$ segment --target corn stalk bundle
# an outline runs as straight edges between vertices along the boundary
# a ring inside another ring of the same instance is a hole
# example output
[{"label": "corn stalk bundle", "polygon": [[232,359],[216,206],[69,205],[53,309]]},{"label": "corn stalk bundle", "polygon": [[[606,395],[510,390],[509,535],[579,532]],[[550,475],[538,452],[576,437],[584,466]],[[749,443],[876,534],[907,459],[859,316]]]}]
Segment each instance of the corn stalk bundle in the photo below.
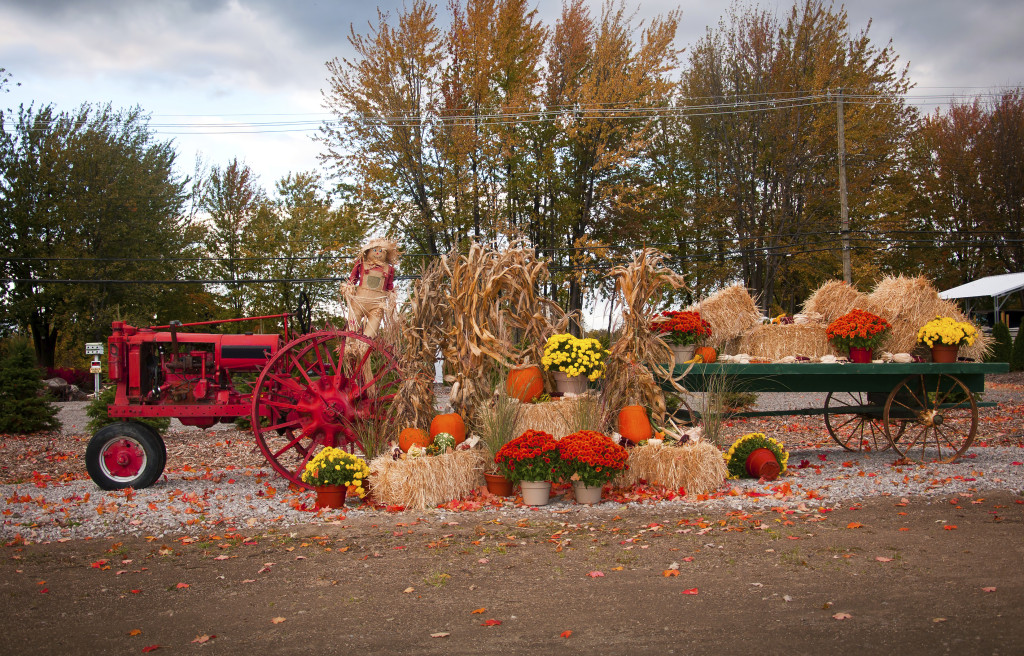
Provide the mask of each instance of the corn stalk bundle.
[{"label": "corn stalk bundle", "polygon": [[673,490],[683,488],[688,495],[707,494],[718,489],[726,478],[728,472],[721,452],[708,442],[700,441],[675,446],[655,445],[642,445],[630,449],[627,469],[615,480],[617,485],[630,486],[644,481]]},{"label": "corn stalk bundle", "polygon": [[820,321],[826,326],[854,309],[860,309],[877,315],[890,320],[885,308],[877,305],[870,297],[844,281],[832,280],[824,283],[816,290],[811,295],[803,304],[803,314],[808,315],[820,315]]},{"label": "corn stalk bundle", "polygon": [[[627,405],[637,403],[650,408],[655,421],[662,421],[666,410],[664,396],[651,371],[659,372],[659,376],[670,376],[664,363],[673,361],[672,351],[662,338],[649,328],[656,313],[656,308],[666,288],[680,289],[686,287],[683,278],[662,265],[665,255],[658,250],[644,248],[630,264],[613,268],[610,275],[616,280],[616,293],[621,294],[622,315],[618,338],[611,347],[608,360],[604,388],[605,406],[611,414]],[[605,421],[606,425],[611,422],[610,414]]]},{"label": "corn stalk bundle", "polygon": [[442,327],[447,313],[444,305],[443,270],[439,262],[434,261],[424,268],[402,315],[399,353],[402,382],[392,405],[394,417],[403,427],[408,425],[426,429],[434,413],[434,363],[445,336]]},{"label": "corn stalk bundle", "polygon": [[[881,309],[881,315],[893,326],[890,336],[882,346],[893,353],[910,352],[917,346],[917,332],[924,324],[938,316],[950,317],[958,321],[970,321],[955,303],[940,298],[937,289],[923,276],[911,277],[902,276],[888,276],[879,281],[869,297],[872,304]],[[992,347],[992,337],[979,330],[977,338],[972,346],[962,346],[959,355],[981,361]]]},{"label": "corn stalk bundle", "polygon": [[761,323],[762,317],[754,299],[743,284],[737,284],[722,289],[697,303],[686,308],[686,311],[698,311],[702,318],[711,325],[712,334],[706,343],[724,353],[737,353],[736,347],[739,337]]},{"label": "corn stalk bundle", "polygon": [[374,497],[382,504],[397,505],[419,510],[435,507],[443,503],[466,496],[483,483],[482,473],[485,462],[483,449],[454,450],[440,455],[394,460],[389,453],[370,461],[370,478]]}]

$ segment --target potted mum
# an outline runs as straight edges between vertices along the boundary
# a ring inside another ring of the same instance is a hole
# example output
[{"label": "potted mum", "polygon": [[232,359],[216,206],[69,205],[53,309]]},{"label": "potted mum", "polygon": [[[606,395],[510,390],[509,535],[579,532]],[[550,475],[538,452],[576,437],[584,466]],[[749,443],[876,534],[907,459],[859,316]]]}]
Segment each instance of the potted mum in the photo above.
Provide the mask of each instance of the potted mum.
[{"label": "potted mum", "polygon": [[699,312],[691,311],[664,311],[655,317],[651,323],[651,330],[659,334],[662,338],[672,346],[677,364],[692,359],[696,346],[712,335],[710,324],[701,318]]},{"label": "potted mum", "polygon": [[577,338],[569,333],[555,334],[547,340],[542,361],[545,370],[554,372],[556,386],[559,392],[580,394],[586,391],[589,382],[597,380],[604,375],[608,352],[597,339],[589,338]]},{"label": "potted mum", "polygon": [[917,340],[919,344],[930,347],[932,355],[932,361],[938,363],[955,363],[957,359],[957,353],[960,346],[965,345],[969,346],[973,344],[977,336],[977,330],[971,323],[959,321],[949,317],[936,317],[918,330]]},{"label": "potted mum", "polygon": [[600,502],[602,489],[605,483],[609,482],[625,469],[628,458],[627,450],[613,441],[610,437],[596,431],[582,430],[567,436],[558,441],[558,450],[561,461],[562,477],[573,482],[577,503],[595,504]]},{"label": "potted mum", "polygon": [[788,453],[780,442],[761,433],[749,433],[736,440],[724,456],[726,462],[729,478],[751,477],[769,481],[773,480],[786,471],[788,459]]},{"label": "potted mum", "polygon": [[520,483],[524,504],[538,506],[547,504],[550,494],[551,482],[559,477],[559,457],[558,444],[551,434],[541,431],[530,429],[502,446],[495,456],[495,463],[509,480]]},{"label": "potted mum", "polygon": [[850,362],[859,363],[870,363],[873,358],[873,352],[888,335],[892,326],[884,319],[872,313],[857,308],[833,321],[827,328],[826,336],[839,351],[848,351]]},{"label": "potted mum", "polygon": [[301,476],[301,481],[314,487],[317,494],[316,506],[320,508],[339,508],[344,505],[346,494],[350,486],[355,488],[354,492],[361,498],[367,494],[364,485],[369,474],[368,464],[362,459],[337,447],[326,447],[317,453],[306,465]]}]

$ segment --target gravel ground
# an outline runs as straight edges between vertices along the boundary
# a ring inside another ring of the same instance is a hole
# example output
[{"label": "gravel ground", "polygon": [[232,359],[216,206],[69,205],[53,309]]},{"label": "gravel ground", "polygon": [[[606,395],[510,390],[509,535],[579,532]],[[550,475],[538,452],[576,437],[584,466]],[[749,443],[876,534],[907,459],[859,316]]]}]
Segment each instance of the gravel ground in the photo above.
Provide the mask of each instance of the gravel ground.
[{"label": "gravel ground", "polygon": [[[173,424],[168,436],[168,470],[158,483],[145,490],[104,492],[87,479],[61,481],[43,478],[0,486],[0,540],[9,541],[19,535],[30,542],[120,535],[156,536],[181,535],[200,536],[233,528],[243,532],[315,522],[372,521],[388,510],[352,502],[343,512],[315,512],[312,492],[291,488],[252,452],[252,440],[228,424],[204,431]],[[563,522],[610,517],[642,502],[644,507],[689,514],[774,508],[834,508],[877,496],[981,498],[992,489],[1024,494],[1024,469],[1020,419],[1024,398],[1024,387],[1012,383],[986,392],[986,400],[1000,401],[999,408],[984,409],[976,446],[956,464],[896,464],[893,451],[857,455],[823,443],[820,429],[786,428],[791,419],[779,419],[770,424],[790,444],[790,468],[785,477],[771,484],[750,480],[732,481],[705,501],[685,497],[667,501],[658,495],[624,503],[611,500],[594,507],[577,506],[559,494],[550,505],[535,510],[484,494],[459,505],[458,509],[433,509],[415,514],[451,519],[472,510],[476,516],[534,516],[538,513],[570,518]],[[174,440],[199,440],[218,457],[209,458],[205,467],[175,467],[175,452],[170,449]],[[824,395],[761,394],[758,409],[821,407]],[[77,433],[84,452],[85,403],[62,403],[60,417],[67,433]],[[223,462],[254,462],[229,470]],[[785,431],[795,431],[790,442]],[[795,438],[805,433],[814,438]]]}]

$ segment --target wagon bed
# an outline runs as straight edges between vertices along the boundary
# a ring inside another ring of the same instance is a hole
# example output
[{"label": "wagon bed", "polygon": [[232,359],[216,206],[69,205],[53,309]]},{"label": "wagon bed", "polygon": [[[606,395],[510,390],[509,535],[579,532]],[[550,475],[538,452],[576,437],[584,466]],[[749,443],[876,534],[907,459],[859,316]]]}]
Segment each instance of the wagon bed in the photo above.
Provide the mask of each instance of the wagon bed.
[{"label": "wagon bed", "polygon": [[788,363],[757,364],[717,363],[676,365],[674,372],[677,382],[689,392],[703,392],[723,389],[740,392],[812,392],[827,393],[823,408],[744,412],[734,416],[823,415],[829,435],[845,449],[852,451],[879,451],[892,447],[904,458],[953,462],[969,448],[977,431],[979,407],[994,406],[979,400],[985,386],[985,375],[1008,372],[1007,363],[958,362],[954,363]]}]

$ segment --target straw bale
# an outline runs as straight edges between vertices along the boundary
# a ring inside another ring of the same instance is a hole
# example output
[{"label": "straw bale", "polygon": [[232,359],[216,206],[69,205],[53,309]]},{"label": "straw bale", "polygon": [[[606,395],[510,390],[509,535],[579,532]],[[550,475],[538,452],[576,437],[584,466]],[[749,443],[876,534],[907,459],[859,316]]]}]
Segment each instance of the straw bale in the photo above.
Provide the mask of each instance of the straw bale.
[{"label": "straw bale", "polygon": [[521,405],[516,425],[515,434],[520,435],[528,429],[544,431],[550,434],[557,439],[565,436],[573,432],[570,425],[577,404],[584,402],[593,402],[593,397],[581,397],[569,396],[541,403],[529,403]]},{"label": "straw bale", "polygon": [[869,296],[859,291],[854,287],[842,281],[836,280],[831,280],[820,286],[803,304],[803,315],[820,315],[820,321],[826,326],[854,309],[860,309],[877,314],[888,320],[888,316],[876,306]]},{"label": "straw bale", "polygon": [[[934,286],[923,276],[910,277],[901,275],[884,277],[870,294],[871,303],[882,309],[879,315],[886,318],[893,327],[890,336],[883,345],[885,349],[894,353],[913,351],[917,344],[917,332],[924,324],[938,316],[947,316],[959,321],[970,321],[955,303],[940,298]],[[991,348],[992,337],[980,331],[974,345],[960,348],[960,356],[981,361]]]},{"label": "straw bale", "polygon": [[628,461],[628,467],[615,482],[621,485],[634,485],[642,480],[674,490],[683,487],[688,495],[707,494],[717,490],[727,477],[727,469],[721,452],[708,442],[700,441],[676,446],[654,445],[637,446],[631,449]]},{"label": "straw bale", "polygon": [[485,455],[482,449],[468,449],[432,456],[395,460],[388,454],[375,458],[370,464],[370,478],[374,496],[379,502],[389,505],[397,505],[420,510],[434,507],[469,494],[483,483],[482,475],[485,463]]},{"label": "straw bale", "polygon": [[688,311],[699,311],[702,318],[710,324],[713,332],[707,343],[724,353],[736,353],[738,338],[762,322],[761,313],[746,287],[741,284],[736,284],[721,290],[687,308]]},{"label": "straw bale", "polygon": [[766,358],[774,361],[789,356],[800,355],[810,357],[819,357],[823,355],[836,354],[826,338],[826,326],[822,324],[809,323],[805,324],[767,324],[758,326],[741,337],[738,347],[739,351],[755,357]]}]

